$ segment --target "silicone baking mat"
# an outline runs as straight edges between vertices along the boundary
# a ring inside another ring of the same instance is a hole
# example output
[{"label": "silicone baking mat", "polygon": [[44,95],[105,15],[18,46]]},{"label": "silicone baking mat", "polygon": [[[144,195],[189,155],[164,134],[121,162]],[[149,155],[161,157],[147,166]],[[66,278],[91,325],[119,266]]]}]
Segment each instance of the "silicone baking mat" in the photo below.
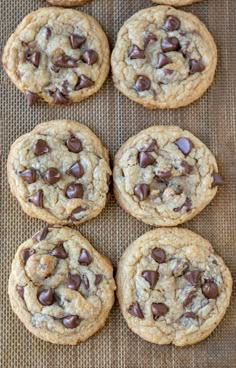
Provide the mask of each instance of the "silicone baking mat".
[{"label": "silicone baking mat", "polygon": [[[236,364],[236,302],[235,288],[226,316],[214,333],[206,340],[194,346],[183,348],[178,348],[171,346],[159,346],[147,343],[129,330],[121,314],[116,302],[104,329],[86,342],[77,346],[63,346],[50,344],[37,339],[27,331],[11,310],[7,293],[7,286],[12,260],[18,246],[44,225],[41,221],[32,219],[23,213],[17,202],[10,194],[6,176],[6,161],[10,146],[18,136],[30,131],[36,124],[54,119],[74,119],[87,125],[100,137],[109,150],[112,159],[119,146],[129,137],[142,129],[155,124],[178,125],[189,130],[200,138],[216,155],[220,170],[226,182],[210,205],[195,219],[184,225],[210,240],[215,249],[224,259],[235,277],[236,273],[236,209],[235,205],[236,191],[235,153],[236,93],[236,7],[235,0],[209,0],[183,8],[197,15],[208,27],[213,34],[218,47],[219,55],[218,67],[214,84],[202,98],[190,106],[173,111],[148,111],[124,97],[114,87],[110,76],[98,94],[74,106],[57,108],[50,108],[45,104],[37,104],[30,109],[26,105],[23,96],[11,83],[2,69],[0,74],[1,88],[0,102],[1,136],[1,207],[0,218],[1,222],[0,275],[0,340],[1,368],[92,368],[155,368],[234,368]],[[133,218],[120,209],[111,195],[105,210],[99,217],[79,227],[83,235],[87,237],[96,248],[111,259],[115,267],[124,250],[132,241],[151,228]],[[111,47],[113,48],[117,32],[125,20],[138,10],[152,5],[150,0],[95,0],[80,8],[98,19],[108,35]],[[0,0],[1,48],[24,16],[34,10],[47,5],[44,0]]]}]

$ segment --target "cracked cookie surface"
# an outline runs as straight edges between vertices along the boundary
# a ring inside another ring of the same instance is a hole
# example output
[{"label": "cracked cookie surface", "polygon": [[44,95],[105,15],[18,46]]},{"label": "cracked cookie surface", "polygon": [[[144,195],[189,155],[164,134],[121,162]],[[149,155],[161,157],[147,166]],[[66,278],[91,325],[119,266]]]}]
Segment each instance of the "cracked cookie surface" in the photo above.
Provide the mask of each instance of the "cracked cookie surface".
[{"label": "cracked cookie surface", "polygon": [[206,338],[216,327],[223,317],[229,304],[232,288],[232,278],[230,272],[220,257],[214,253],[213,249],[209,242],[198,235],[186,229],[172,228],[167,229],[161,228],[146,233],[135,241],[127,248],[120,261],[117,274],[117,293],[123,315],[130,329],[144,339],[153,343],[162,344],[174,344],[178,346],[183,346],[196,343]]},{"label": "cracked cookie surface", "polygon": [[139,11],[126,21],[118,33],[116,44],[111,59],[114,84],[124,95],[148,108],[176,108],[187,105],[199,98],[213,82],[217,60],[217,51],[213,38],[203,23],[193,15],[167,6],[158,6]]},{"label": "cracked cookie surface", "polygon": [[88,241],[79,232],[66,227],[62,228],[50,228],[46,226],[43,230],[37,233],[33,238],[28,240],[19,247],[12,265],[12,270],[9,281],[9,295],[13,310],[31,333],[42,339],[53,343],[74,345],[87,339],[103,327],[113,304],[115,285],[112,266],[109,260],[97,252]]},{"label": "cracked cookie surface", "polygon": [[107,77],[110,66],[110,52],[107,38],[101,27],[94,18],[84,13],[75,10],[51,7],[40,9],[26,16],[9,39],[5,47],[3,57],[3,65],[8,75],[12,81],[25,95],[28,105],[31,106],[39,100],[43,100],[52,105],[65,105],[82,100],[97,92],[101,87]]},{"label": "cracked cookie surface", "polygon": [[152,0],[154,3],[173,6],[179,7],[180,6],[189,5],[194,3],[204,1],[202,0]]},{"label": "cracked cookie surface", "polygon": [[7,169],[9,181],[12,193],[20,203],[23,210],[29,215],[53,224],[79,224],[97,216],[105,206],[109,189],[110,172],[108,152],[99,139],[89,128],[75,121],[58,120],[40,124],[29,133],[18,138],[12,146],[8,159]]},{"label": "cracked cookie surface", "polygon": [[126,141],[120,148],[115,156],[113,173],[114,191],[116,199],[122,208],[138,219],[155,226],[173,226],[188,221],[202,211],[214,197],[217,191],[217,186],[223,184],[223,180],[218,173],[217,163],[212,153],[202,142],[191,133],[176,126],[154,126],[140,132]]}]

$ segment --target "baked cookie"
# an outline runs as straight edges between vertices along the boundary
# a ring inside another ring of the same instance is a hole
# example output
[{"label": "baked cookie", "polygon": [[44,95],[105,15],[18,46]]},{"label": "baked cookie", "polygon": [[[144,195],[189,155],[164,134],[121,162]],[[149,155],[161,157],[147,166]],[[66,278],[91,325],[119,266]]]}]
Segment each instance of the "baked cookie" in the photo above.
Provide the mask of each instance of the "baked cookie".
[{"label": "baked cookie", "polygon": [[126,141],[117,152],[114,162],[113,180],[115,197],[122,208],[138,219],[155,226],[174,226],[189,220],[202,211],[213,198],[217,191],[217,186],[223,184],[223,180],[218,173],[216,160],[208,148],[197,138],[191,133],[176,126],[154,126],[140,132]]},{"label": "baked cookie", "polygon": [[79,11],[68,9],[51,7],[40,9],[26,16],[6,44],[3,56],[3,65],[8,75],[12,81],[25,95],[28,105],[32,106],[37,100],[43,100],[52,105],[65,105],[82,100],[97,92],[101,87],[109,73],[110,55],[109,46],[107,38],[101,27],[93,17]]},{"label": "baked cookie", "polygon": [[47,2],[55,6],[69,7],[78,6],[82,5],[86,3],[91,0],[47,0]]},{"label": "baked cookie", "polygon": [[146,233],[135,241],[127,248],[120,261],[117,276],[118,299],[125,319],[130,329],[144,339],[157,344],[174,344],[178,346],[183,346],[196,343],[206,338],[216,327],[223,317],[229,304],[232,288],[232,280],[230,272],[220,257],[214,253],[213,249],[209,242],[198,235],[186,229],[173,228],[165,229],[161,228]]},{"label": "baked cookie", "polygon": [[15,141],[11,148],[7,164],[8,178],[12,194],[16,197],[24,211],[30,216],[38,218],[52,224],[79,224],[97,216],[105,206],[109,189],[110,171],[108,153],[97,136],[87,127],[74,121],[58,120],[37,125],[31,132],[22,136]]},{"label": "baked cookie", "polygon": [[79,232],[66,227],[62,228],[51,228],[45,227],[42,231],[38,232],[33,238],[28,240],[19,247],[12,265],[12,270],[9,281],[9,295],[12,308],[28,330],[36,336],[51,343],[75,345],[86,340],[104,326],[106,320],[114,301],[115,283],[113,279],[113,270],[110,261],[96,251],[88,241]]},{"label": "baked cookie", "polygon": [[204,1],[202,0],[151,0],[155,3],[161,4],[174,6],[177,7],[187,5],[193,4],[194,3]]},{"label": "baked cookie", "polygon": [[203,23],[191,13],[184,12],[167,6],[159,6],[141,10],[128,19],[119,31],[116,44],[111,59],[114,84],[124,95],[148,108],[176,108],[188,105],[200,97],[212,83],[215,72],[217,60],[217,50],[213,39]]}]

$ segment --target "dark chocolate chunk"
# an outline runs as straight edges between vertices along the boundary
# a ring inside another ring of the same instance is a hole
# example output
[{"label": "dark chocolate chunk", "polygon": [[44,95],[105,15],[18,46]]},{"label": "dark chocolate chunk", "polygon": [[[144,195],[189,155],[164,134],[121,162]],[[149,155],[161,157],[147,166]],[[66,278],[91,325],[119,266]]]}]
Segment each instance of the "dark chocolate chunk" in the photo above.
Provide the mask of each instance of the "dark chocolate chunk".
[{"label": "dark chocolate chunk", "polygon": [[205,67],[202,62],[201,60],[197,60],[191,59],[189,62],[189,66],[190,74],[193,74],[198,72],[202,72],[205,68]]},{"label": "dark chocolate chunk", "polygon": [[144,59],[146,57],[145,54],[144,50],[142,50],[136,45],[134,45],[130,48],[128,56],[131,59]]},{"label": "dark chocolate chunk", "polygon": [[48,223],[43,229],[35,234],[32,238],[32,239],[37,241],[38,242],[42,241],[42,240],[46,239],[48,232]]},{"label": "dark chocolate chunk", "polygon": [[39,156],[49,152],[50,150],[50,149],[46,141],[41,139],[38,139],[38,140],[34,142],[33,149],[34,154],[37,156]]},{"label": "dark chocolate chunk", "polygon": [[172,32],[179,29],[181,24],[179,19],[177,17],[173,16],[171,16],[171,15],[167,17],[164,23],[164,25],[165,29],[171,32]]},{"label": "dark chocolate chunk", "polygon": [[39,96],[37,94],[30,91],[26,91],[24,95],[27,101],[28,106],[31,107],[33,104],[34,106],[35,101],[36,103],[37,101],[39,98]]},{"label": "dark chocolate chunk", "polygon": [[80,322],[80,320],[79,316],[75,315],[70,315],[63,318],[63,325],[66,327],[64,328],[73,329],[79,326]]},{"label": "dark chocolate chunk", "polygon": [[167,37],[163,39],[162,39],[161,43],[161,47],[163,51],[163,52],[178,51],[180,48],[179,40],[175,37]]},{"label": "dark chocolate chunk", "polygon": [[161,68],[170,63],[171,62],[169,57],[163,53],[161,52],[160,51],[157,55],[157,62],[156,66],[157,68]]},{"label": "dark chocolate chunk", "polygon": [[88,266],[88,265],[92,263],[92,258],[88,251],[85,249],[81,249],[80,255],[78,261],[80,265]]},{"label": "dark chocolate chunk", "polygon": [[26,264],[28,259],[34,254],[37,252],[34,249],[26,248],[21,252],[21,258],[24,264]]},{"label": "dark chocolate chunk", "polygon": [[171,170],[167,170],[169,171],[159,171],[156,175],[157,180],[163,182],[165,182],[169,180],[172,175],[172,174]]},{"label": "dark chocolate chunk", "polygon": [[145,168],[149,165],[153,164],[155,161],[155,159],[150,153],[142,151],[140,153],[139,151],[138,161],[139,159],[139,164],[141,168]]},{"label": "dark chocolate chunk", "polygon": [[66,282],[66,286],[71,289],[74,290],[78,290],[79,286],[80,288],[81,281],[81,277],[77,274],[71,274],[70,271],[67,275]]},{"label": "dark chocolate chunk", "polygon": [[67,252],[66,252],[64,247],[63,244],[64,243],[61,243],[59,244],[53,249],[49,251],[49,254],[57,258],[62,259],[66,259],[68,256]]},{"label": "dark chocolate chunk", "polygon": [[151,86],[151,82],[149,78],[143,75],[139,75],[136,80],[135,83],[134,87],[137,92],[142,92],[146,90],[149,90]]},{"label": "dark chocolate chunk", "polygon": [[76,49],[81,47],[80,46],[84,43],[85,43],[86,39],[86,37],[75,34],[71,34],[70,37],[70,41],[72,49]]},{"label": "dark chocolate chunk", "polygon": [[202,292],[204,296],[208,299],[215,299],[217,298],[219,294],[219,290],[217,285],[214,281],[210,280],[206,280],[204,284],[202,286]]},{"label": "dark chocolate chunk", "polygon": [[63,96],[67,96],[69,93],[68,88],[69,82],[66,80],[65,79],[62,83],[61,88],[61,90],[60,90],[63,95]]},{"label": "dark chocolate chunk", "polygon": [[152,303],[151,308],[151,310],[153,315],[153,319],[156,321],[159,317],[164,316],[168,313],[169,309],[164,303]]},{"label": "dark chocolate chunk", "polygon": [[55,90],[57,91],[53,94],[53,98],[54,104],[59,105],[64,105],[69,103],[69,100],[65,98],[65,97],[59,90]]},{"label": "dark chocolate chunk", "polygon": [[73,58],[72,57],[65,54],[64,54],[53,61],[53,64],[60,67],[67,68],[73,68],[77,67],[78,61]]},{"label": "dark chocolate chunk", "polygon": [[67,174],[72,175],[76,178],[81,178],[84,174],[84,170],[82,165],[77,161],[78,162],[76,162],[70,166],[71,167],[67,170]]},{"label": "dark chocolate chunk", "polygon": [[196,296],[195,290],[194,292],[193,290],[189,292],[187,296],[184,300],[183,302],[183,306],[185,307],[191,303],[192,301]]},{"label": "dark chocolate chunk", "polygon": [[90,286],[89,280],[87,276],[85,275],[83,275],[83,284],[85,289],[88,290]]},{"label": "dark chocolate chunk", "polygon": [[178,139],[175,142],[175,143],[181,152],[186,156],[190,153],[193,147],[193,144],[191,140],[185,137],[182,137]]},{"label": "dark chocolate chunk", "polygon": [[134,188],[134,193],[137,198],[141,201],[144,201],[148,196],[150,192],[150,190],[149,185],[145,184],[137,184]]},{"label": "dark chocolate chunk", "polygon": [[156,151],[158,147],[157,144],[156,140],[152,140],[151,144],[147,147],[142,148],[141,147],[140,152],[151,152]]},{"label": "dark chocolate chunk", "polygon": [[41,56],[40,52],[35,52],[32,54],[27,56],[27,60],[31,63],[37,68],[38,68],[40,62],[40,58]]},{"label": "dark chocolate chunk", "polygon": [[146,32],[143,39],[144,45],[144,49],[146,49],[146,48],[150,42],[151,41],[157,41],[157,38],[154,33],[150,32]]},{"label": "dark chocolate chunk", "polygon": [[184,160],[182,162],[181,160],[180,167],[182,175],[190,175],[188,174],[192,171],[193,167],[190,165]]},{"label": "dark chocolate chunk", "polygon": [[213,173],[212,175],[213,179],[212,187],[219,186],[219,185],[223,185],[224,183],[224,181],[222,177],[217,173]]},{"label": "dark chocolate chunk", "polygon": [[27,169],[23,171],[18,172],[17,175],[23,178],[23,180],[25,180],[28,184],[32,184],[33,183],[36,181],[36,170],[34,168],[31,168]]},{"label": "dark chocolate chunk", "polygon": [[185,313],[180,317],[183,318],[198,319],[198,317],[195,313],[191,312],[187,312]]},{"label": "dark chocolate chunk", "polygon": [[78,221],[76,217],[76,215],[82,212],[86,211],[86,209],[80,206],[76,208],[71,212],[70,218],[69,216],[70,220],[74,221]]},{"label": "dark chocolate chunk", "polygon": [[95,280],[94,285],[97,286],[100,284],[103,278],[103,275],[99,274],[97,274],[95,278]]},{"label": "dark chocolate chunk", "polygon": [[132,316],[142,319],[144,319],[144,316],[140,307],[139,303],[137,301],[135,302],[129,306],[128,311]]},{"label": "dark chocolate chunk", "polygon": [[186,198],[186,202],[185,200],[184,204],[179,207],[173,209],[174,212],[180,212],[184,207],[186,208],[186,212],[189,212],[192,208],[192,200],[190,198]]},{"label": "dark chocolate chunk", "polygon": [[193,270],[195,271],[190,271],[185,273],[184,276],[185,279],[194,286],[198,286],[200,279],[202,271],[198,270]]},{"label": "dark chocolate chunk", "polygon": [[50,168],[45,172],[44,176],[44,180],[48,182],[47,183],[51,184],[55,184],[56,183],[60,180],[61,176],[61,175],[58,169],[54,168]]},{"label": "dark chocolate chunk", "polygon": [[53,72],[55,73],[59,73],[60,69],[59,67],[55,65],[51,65],[51,67],[50,67]]},{"label": "dark chocolate chunk", "polygon": [[93,84],[94,86],[94,82],[91,79],[86,76],[86,75],[83,74],[79,76],[78,81],[75,87],[76,92],[77,91],[80,90],[84,88],[88,88],[92,86]]},{"label": "dark chocolate chunk", "polygon": [[151,256],[156,262],[160,264],[165,263],[166,259],[166,254],[164,250],[160,248],[153,248],[151,252]]},{"label": "dark chocolate chunk", "polygon": [[16,285],[16,289],[21,298],[24,299],[24,287],[20,286],[21,285]]},{"label": "dark chocolate chunk", "polygon": [[82,198],[83,196],[83,188],[82,184],[76,183],[72,183],[67,186],[65,194],[67,198],[71,199],[74,198]]},{"label": "dark chocolate chunk", "polygon": [[147,270],[143,272],[142,273],[142,277],[150,284],[150,288],[153,289],[154,289],[156,284],[158,280],[159,275],[158,271],[153,271]]},{"label": "dark chocolate chunk", "polygon": [[77,153],[81,152],[83,149],[82,144],[80,140],[80,139],[77,138],[73,136],[68,139],[67,139],[66,143],[68,150],[72,152]]},{"label": "dark chocolate chunk", "polygon": [[97,62],[98,58],[98,55],[96,51],[91,49],[86,50],[84,53],[83,53],[81,57],[82,61],[88,64],[88,65],[92,65]]},{"label": "dark chocolate chunk", "polygon": [[30,196],[28,198],[28,202],[33,203],[36,207],[43,208],[43,191],[44,190],[40,189],[39,190]]},{"label": "dark chocolate chunk", "polygon": [[49,306],[53,304],[54,302],[54,290],[51,288],[47,289],[49,290],[42,290],[38,295],[38,299],[41,304],[45,306]]}]

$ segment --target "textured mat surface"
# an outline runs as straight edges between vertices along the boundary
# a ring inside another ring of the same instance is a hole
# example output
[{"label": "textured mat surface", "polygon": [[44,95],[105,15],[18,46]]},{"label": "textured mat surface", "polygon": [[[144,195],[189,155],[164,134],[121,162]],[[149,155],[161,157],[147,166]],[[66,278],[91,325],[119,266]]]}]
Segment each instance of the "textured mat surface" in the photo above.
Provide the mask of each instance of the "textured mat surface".
[{"label": "textured mat surface", "polygon": [[[129,331],[116,303],[104,329],[88,341],[77,347],[55,346],[37,339],[26,330],[11,310],[7,293],[7,285],[12,259],[18,246],[44,224],[40,221],[29,218],[21,210],[17,202],[10,194],[6,176],[6,160],[11,143],[20,135],[29,131],[38,123],[54,119],[64,118],[77,120],[89,126],[102,140],[109,149],[112,158],[119,147],[128,137],[153,124],[175,124],[187,129],[199,137],[215,154],[226,183],[214,200],[199,216],[185,226],[209,239],[217,252],[222,256],[236,278],[236,209],[235,205],[236,193],[235,151],[236,97],[236,9],[235,0],[209,0],[184,8],[198,16],[208,27],[213,34],[217,44],[219,53],[219,61],[215,81],[212,87],[199,101],[185,108],[174,111],[148,111],[124,97],[115,90],[110,76],[98,94],[79,104],[64,108],[50,108],[45,104],[39,104],[28,110],[22,95],[11,83],[3,71],[0,72],[1,93],[0,104],[1,154],[1,205],[0,297],[0,368],[92,368],[145,368],[234,368],[236,359],[236,295],[235,290],[226,316],[220,325],[208,339],[198,345],[186,348],[177,348],[170,346],[160,347],[147,343]],[[96,248],[110,258],[115,266],[127,246],[136,238],[151,228],[139,222],[120,209],[111,196],[107,207],[98,218],[80,227],[82,234],[87,237]],[[100,21],[108,35],[111,47],[114,45],[116,33],[125,20],[138,10],[152,5],[150,0],[94,0],[81,9],[96,17]],[[24,16],[34,10],[46,5],[44,0],[0,0],[0,49]]]}]

